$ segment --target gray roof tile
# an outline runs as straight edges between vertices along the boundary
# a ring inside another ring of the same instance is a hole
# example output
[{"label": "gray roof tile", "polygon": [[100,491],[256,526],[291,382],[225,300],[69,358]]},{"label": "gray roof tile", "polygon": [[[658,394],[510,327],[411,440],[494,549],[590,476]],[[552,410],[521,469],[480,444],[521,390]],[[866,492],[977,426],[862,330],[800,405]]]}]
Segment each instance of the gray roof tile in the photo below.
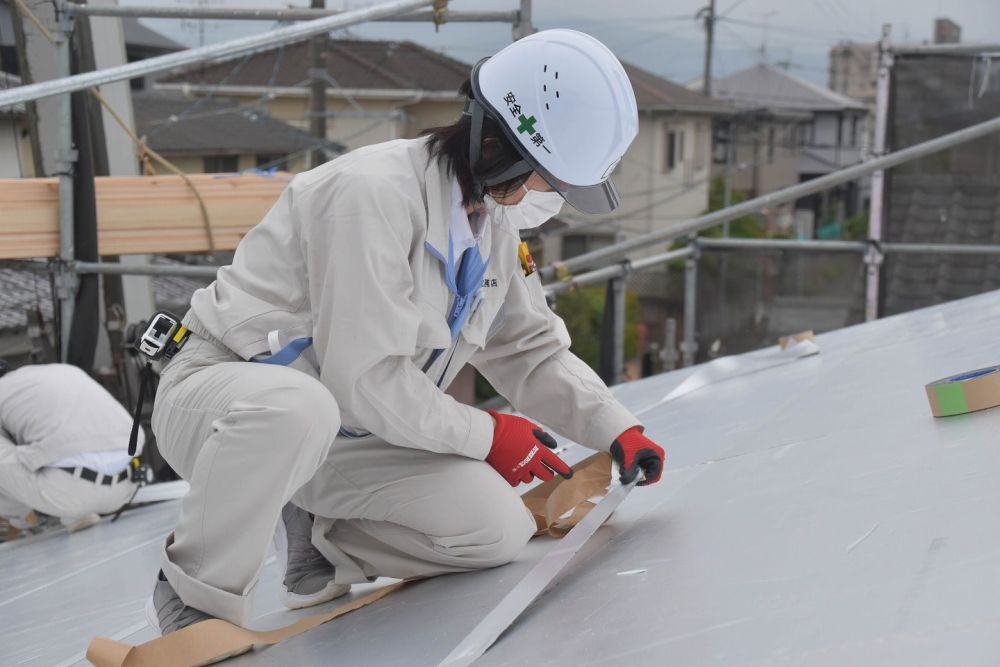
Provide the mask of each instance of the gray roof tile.
[{"label": "gray roof tile", "polygon": [[154,92],[143,92],[132,95],[137,133],[146,137],[149,146],[159,152],[167,154],[223,154],[260,153],[287,154],[306,149],[315,144],[315,139],[309,134],[271,116],[261,107],[240,106],[234,101],[222,98],[188,98],[178,94]]},{"label": "gray roof tile", "polygon": [[738,106],[744,108],[768,108],[816,111],[865,110],[865,105],[855,100],[795,76],[772,65],[761,63],[713,81],[713,96],[731,100]]}]

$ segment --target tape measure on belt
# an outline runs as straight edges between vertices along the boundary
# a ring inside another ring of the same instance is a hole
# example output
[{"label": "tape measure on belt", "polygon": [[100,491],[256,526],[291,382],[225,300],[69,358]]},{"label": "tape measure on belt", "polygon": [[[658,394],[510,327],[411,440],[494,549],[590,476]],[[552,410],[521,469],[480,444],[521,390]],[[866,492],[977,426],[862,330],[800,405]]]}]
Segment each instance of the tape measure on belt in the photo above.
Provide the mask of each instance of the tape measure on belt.
[{"label": "tape measure on belt", "polygon": [[925,388],[932,412],[935,417],[943,417],[957,415],[1000,406],[1000,365],[967,372],[929,383]]}]

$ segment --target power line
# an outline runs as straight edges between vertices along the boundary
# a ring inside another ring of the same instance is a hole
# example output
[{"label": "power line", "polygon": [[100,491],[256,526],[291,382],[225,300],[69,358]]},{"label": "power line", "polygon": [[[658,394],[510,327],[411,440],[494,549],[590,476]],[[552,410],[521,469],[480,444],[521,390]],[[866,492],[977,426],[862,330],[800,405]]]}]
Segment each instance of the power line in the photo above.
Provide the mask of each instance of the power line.
[{"label": "power line", "polygon": [[719,17],[719,21],[725,21],[730,23],[747,27],[762,28],[800,35],[804,34],[814,34],[827,36],[842,37],[846,35],[854,35],[861,39],[868,39],[872,36],[868,33],[864,33],[849,31],[835,31],[812,28],[799,27],[781,24],[777,24],[746,20],[727,17]]},{"label": "power line", "polygon": [[730,7],[725,10],[720,14],[719,13],[719,18],[723,18],[731,13],[746,0],[736,0]]}]

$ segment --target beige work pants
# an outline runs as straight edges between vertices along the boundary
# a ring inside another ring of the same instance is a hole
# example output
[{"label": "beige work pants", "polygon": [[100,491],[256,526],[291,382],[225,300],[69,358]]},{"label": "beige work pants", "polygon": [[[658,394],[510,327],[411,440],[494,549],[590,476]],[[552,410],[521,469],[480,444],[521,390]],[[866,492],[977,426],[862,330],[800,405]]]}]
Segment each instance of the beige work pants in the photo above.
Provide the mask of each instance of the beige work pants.
[{"label": "beige work pants", "polygon": [[163,373],[156,399],[152,423],[162,455],[191,486],[173,534],[166,541],[162,570],[185,604],[241,625],[249,618],[249,601],[283,505],[290,500],[316,515],[312,541],[335,566],[337,583],[359,583],[378,576],[405,578],[492,567],[512,561],[531,536],[536,525],[517,494],[486,462],[394,446],[373,436],[357,439],[337,437],[341,421],[336,401],[322,383],[307,374],[285,367],[244,361],[214,343],[193,336]]},{"label": "beige work pants", "polygon": [[32,470],[21,463],[17,457],[14,443],[0,435],[0,516],[17,520],[34,510],[63,519],[67,525],[88,514],[108,514],[117,511],[131,496],[135,487],[128,478],[112,485],[104,485],[78,478],[63,470],[49,467]]}]

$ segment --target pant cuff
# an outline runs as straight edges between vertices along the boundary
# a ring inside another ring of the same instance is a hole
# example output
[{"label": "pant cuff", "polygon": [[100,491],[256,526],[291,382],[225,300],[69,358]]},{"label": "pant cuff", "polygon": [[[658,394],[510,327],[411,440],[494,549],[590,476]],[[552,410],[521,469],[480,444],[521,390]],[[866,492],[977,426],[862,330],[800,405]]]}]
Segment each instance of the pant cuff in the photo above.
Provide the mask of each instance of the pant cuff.
[{"label": "pant cuff", "polygon": [[173,541],[172,533],[165,541],[161,568],[166,578],[185,605],[192,607],[212,616],[229,622],[244,628],[250,616],[251,608],[251,595],[256,585],[256,581],[240,596],[202,582],[190,576],[169,559],[167,549]]},{"label": "pant cuff", "polygon": [[336,520],[317,516],[314,519],[312,534],[312,543],[320,552],[335,568],[334,583],[339,584],[349,584],[368,583],[374,580],[376,576],[367,576],[357,562],[326,538],[326,534]]}]

